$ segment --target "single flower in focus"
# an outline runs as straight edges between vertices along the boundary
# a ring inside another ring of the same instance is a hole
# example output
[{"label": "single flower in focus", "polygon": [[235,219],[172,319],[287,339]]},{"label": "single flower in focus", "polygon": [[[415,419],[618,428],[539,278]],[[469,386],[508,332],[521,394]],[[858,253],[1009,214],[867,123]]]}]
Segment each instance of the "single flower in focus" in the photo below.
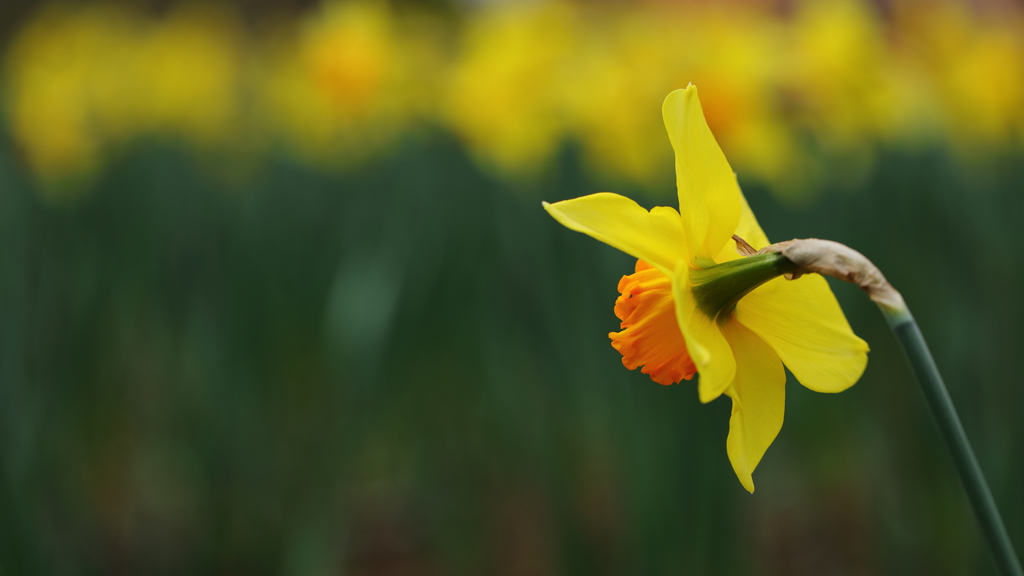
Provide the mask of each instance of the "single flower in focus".
[{"label": "single flower in focus", "polygon": [[698,388],[700,400],[706,403],[725,393],[733,401],[726,449],[735,472],[746,490],[754,491],[752,473],[783,424],[785,394],[785,364],[803,386],[818,392],[841,392],[856,382],[866,366],[868,345],[854,334],[825,279],[813,273],[788,281],[781,276],[794,271],[796,266],[779,254],[740,255],[738,249],[761,249],[769,244],[740,190],[734,174],[705,121],[695,85],[670,93],[663,104],[663,117],[675,155],[680,210],[660,206],[648,211],[626,197],[610,193],[600,193],[543,206],[562,225],[586,234],[638,258],[634,274],[622,277],[614,310],[621,323],[621,332],[609,334],[627,369],[639,368],[659,384],[673,384],[699,374]]}]

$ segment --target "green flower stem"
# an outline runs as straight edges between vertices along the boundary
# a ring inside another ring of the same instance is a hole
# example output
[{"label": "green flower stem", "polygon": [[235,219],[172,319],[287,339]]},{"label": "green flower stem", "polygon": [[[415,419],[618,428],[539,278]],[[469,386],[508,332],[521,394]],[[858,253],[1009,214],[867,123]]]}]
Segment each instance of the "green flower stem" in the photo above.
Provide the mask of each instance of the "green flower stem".
[{"label": "green flower stem", "polygon": [[931,354],[913,317],[905,307],[896,308],[880,305],[882,311],[901,344],[917,378],[940,431],[946,442],[972,507],[999,569],[1004,576],[1024,576],[1020,564],[990,490],[946,388]]},{"label": "green flower stem", "polygon": [[754,255],[690,271],[689,279],[692,285],[692,292],[696,300],[698,308],[710,318],[722,321],[728,318],[739,300],[754,289],[768,281],[784,274],[795,272],[798,268],[793,262],[781,254],[771,253]]},{"label": "green flower stem", "polygon": [[765,253],[779,253],[789,259],[797,268],[795,274],[816,273],[856,284],[877,304],[900,342],[915,374],[940,431],[944,438],[982,531],[991,549],[995,562],[1003,576],[1024,576],[1021,567],[991,493],[950,397],[931,354],[915,321],[899,292],[892,287],[874,264],[863,255],[847,246],[831,241],[816,239],[795,239],[763,248],[752,257]]}]

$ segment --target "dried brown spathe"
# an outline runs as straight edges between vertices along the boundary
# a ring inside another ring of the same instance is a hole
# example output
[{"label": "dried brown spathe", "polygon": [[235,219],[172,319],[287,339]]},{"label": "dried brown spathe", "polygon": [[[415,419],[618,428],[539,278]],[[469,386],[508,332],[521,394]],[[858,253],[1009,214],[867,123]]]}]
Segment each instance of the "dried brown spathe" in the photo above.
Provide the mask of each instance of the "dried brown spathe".
[{"label": "dried brown spathe", "polygon": [[[905,306],[902,296],[893,288],[874,264],[860,253],[845,245],[832,241],[813,238],[809,239],[796,239],[774,244],[757,251],[758,254],[771,253],[780,253],[800,267],[791,277],[796,278],[805,273],[816,273],[856,284],[867,293],[874,302],[891,309],[904,310]],[[750,246],[740,240],[737,244],[742,253]]]}]

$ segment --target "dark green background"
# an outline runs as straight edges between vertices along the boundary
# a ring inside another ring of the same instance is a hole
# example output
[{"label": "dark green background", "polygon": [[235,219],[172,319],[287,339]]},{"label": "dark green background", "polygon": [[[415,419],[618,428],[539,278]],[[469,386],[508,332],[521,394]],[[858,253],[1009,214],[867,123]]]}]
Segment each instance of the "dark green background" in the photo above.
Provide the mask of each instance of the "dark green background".
[{"label": "dark green background", "polygon": [[[435,133],[402,143],[392,154],[351,173],[324,173],[277,154],[246,180],[226,182],[177,145],[140,141],[100,172],[79,201],[58,207],[45,203],[6,135],[0,150],[0,574],[507,574],[753,574],[757,575],[992,574],[992,567],[947,456],[899,350],[874,305],[852,286],[833,286],[854,328],[872,347],[868,369],[857,386],[839,395],[814,394],[789,379],[785,426],[755,474],[756,494],[745,493],[726,459],[729,400],[700,405],[693,381],[665,388],[623,367],[606,334],[618,328],[612,309],[618,278],[632,269],[632,259],[552,221],[539,204],[608,189],[611,184],[589,178],[571,145],[539,182],[510,185],[481,173],[450,137]],[[847,243],[871,257],[904,294],[935,353],[1018,549],[1024,546],[1022,345],[1024,341],[1021,244],[1023,161],[1015,154],[966,168],[940,151],[908,155],[882,149],[872,176],[862,184],[828,181],[812,203],[794,208],[739,176],[769,238],[824,237]],[[674,191],[617,189],[648,205],[674,205]]]}]

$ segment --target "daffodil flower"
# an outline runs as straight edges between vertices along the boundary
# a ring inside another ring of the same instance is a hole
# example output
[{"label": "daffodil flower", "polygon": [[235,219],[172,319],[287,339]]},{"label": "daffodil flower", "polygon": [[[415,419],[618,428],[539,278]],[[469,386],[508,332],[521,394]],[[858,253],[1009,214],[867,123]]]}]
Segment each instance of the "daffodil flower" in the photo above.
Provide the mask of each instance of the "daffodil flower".
[{"label": "daffodil flower", "polygon": [[610,193],[600,193],[543,206],[558,222],[638,258],[634,274],[622,277],[614,310],[621,323],[621,331],[609,335],[626,368],[640,368],[656,382],[669,385],[699,374],[698,395],[705,404],[725,393],[733,402],[726,452],[742,485],[753,493],[752,472],[782,427],[785,397],[785,365],[802,385],[817,392],[841,392],[856,383],[866,366],[868,345],[854,334],[824,277],[811,273],[790,281],[781,276],[795,271],[794,264],[778,253],[740,255],[737,245],[764,248],[770,244],[742,194],[734,174],[705,121],[695,85],[671,93],[663,104],[663,118],[675,153],[679,208],[656,207],[649,211],[628,198]]}]

